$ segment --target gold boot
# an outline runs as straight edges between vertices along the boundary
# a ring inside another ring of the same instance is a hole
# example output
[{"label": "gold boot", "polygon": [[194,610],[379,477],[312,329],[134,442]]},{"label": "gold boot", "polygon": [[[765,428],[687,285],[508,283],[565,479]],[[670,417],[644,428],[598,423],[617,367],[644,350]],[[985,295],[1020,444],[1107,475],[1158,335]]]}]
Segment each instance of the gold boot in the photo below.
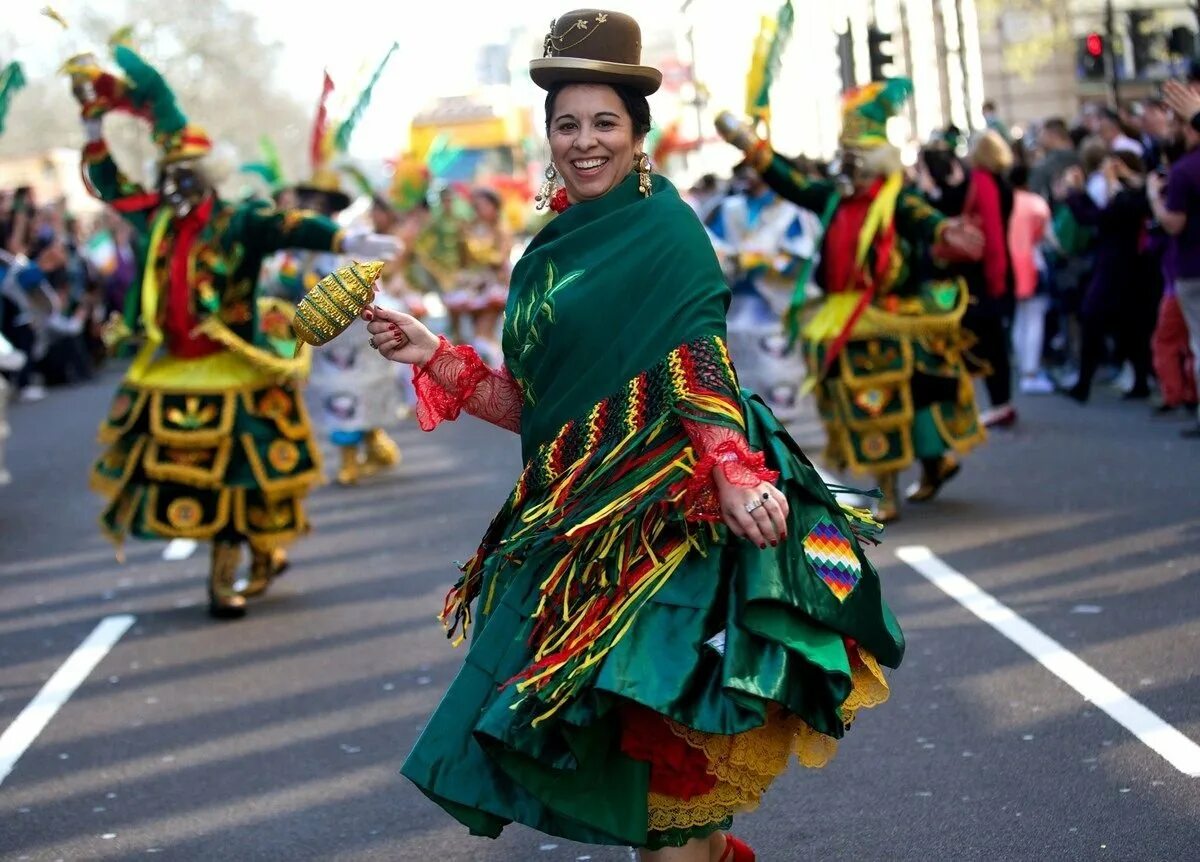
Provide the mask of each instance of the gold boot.
[{"label": "gold boot", "polygon": [[906,499],[911,502],[925,502],[933,499],[944,484],[955,476],[961,469],[960,463],[955,455],[951,452],[947,452],[937,459],[922,459],[922,471],[920,480],[912,484],[907,491]]},{"label": "gold boot", "polygon": [[282,548],[275,548],[268,551],[252,550],[250,574],[247,585],[242,591],[242,595],[248,598],[253,598],[264,594],[273,580],[284,572],[288,568],[289,563],[286,551]]},{"label": "gold boot", "polygon": [[365,462],[364,467],[373,472],[397,466],[401,460],[401,453],[396,443],[382,429],[376,428],[367,431],[364,438],[365,456]]},{"label": "gold boot", "polygon": [[244,616],[246,612],[246,600],[235,588],[241,553],[240,543],[213,541],[211,549],[211,559],[209,585],[209,615],[221,619],[235,619]]},{"label": "gold boot", "polygon": [[879,523],[884,524],[897,520],[900,516],[900,503],[898,491],[898,474],[894,471],[875,475],[877,484],[883,495],[877,507],[876,519]]},{"label": "gold boot", "polygon": [[341,456],[341,464],[336,476],[337,484],[344,486],[352,486],[357,484],[361,474],[358,447],[357,445],[339,445]]}]

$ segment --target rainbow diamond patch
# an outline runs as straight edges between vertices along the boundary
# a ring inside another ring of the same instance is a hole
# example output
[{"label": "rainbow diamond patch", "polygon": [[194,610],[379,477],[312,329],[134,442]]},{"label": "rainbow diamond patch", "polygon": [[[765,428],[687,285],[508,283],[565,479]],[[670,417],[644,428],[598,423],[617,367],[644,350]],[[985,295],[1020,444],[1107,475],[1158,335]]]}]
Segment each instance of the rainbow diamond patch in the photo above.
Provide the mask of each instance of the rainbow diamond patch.
[{"label": "rainbow diamond patch", "polygon": [[861,565],[850,541],[827,516],[823,515],[805,537],[803,544],[806,559],[811,568],[826,584],[839,602],[843,602],[855,588],[861,576]]}]

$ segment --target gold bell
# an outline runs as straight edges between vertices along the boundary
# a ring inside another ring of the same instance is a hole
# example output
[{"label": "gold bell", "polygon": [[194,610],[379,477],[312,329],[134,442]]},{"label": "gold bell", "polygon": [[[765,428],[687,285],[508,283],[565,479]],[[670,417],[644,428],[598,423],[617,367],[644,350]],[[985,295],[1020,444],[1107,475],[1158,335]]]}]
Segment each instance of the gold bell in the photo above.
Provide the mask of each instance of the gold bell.
[{"label": "gold bell", "polygon": [[366,263],[356,263],[336,269],[308,291],[298,304],[293,329],[304,342],[314,346],[326,344],[350,326],[374,296],[373,286],[385,265],[380,260]]}]

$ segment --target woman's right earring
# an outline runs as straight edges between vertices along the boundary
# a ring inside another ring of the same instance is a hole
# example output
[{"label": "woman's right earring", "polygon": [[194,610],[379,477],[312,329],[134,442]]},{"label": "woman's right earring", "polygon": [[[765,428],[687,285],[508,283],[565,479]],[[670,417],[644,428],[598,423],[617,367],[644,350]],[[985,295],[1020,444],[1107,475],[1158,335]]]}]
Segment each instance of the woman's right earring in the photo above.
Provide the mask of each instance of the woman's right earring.
[{"label": "woman's right earring", "polygon": [[557,182],[558,176],[556,168],[554,164],[550,163],[545,170],[545,180],[535,198],[536,206],[537,211],[543,210],[550,202],[557,188]]}]

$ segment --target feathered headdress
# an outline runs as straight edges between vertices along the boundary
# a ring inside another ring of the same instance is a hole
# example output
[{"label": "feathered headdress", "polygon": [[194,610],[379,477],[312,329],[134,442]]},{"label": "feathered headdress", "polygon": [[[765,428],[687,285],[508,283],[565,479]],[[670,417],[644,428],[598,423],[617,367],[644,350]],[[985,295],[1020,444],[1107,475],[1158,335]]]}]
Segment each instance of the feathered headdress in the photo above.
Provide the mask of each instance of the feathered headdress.
[{"label": "feathered headdress", "polygon": [[160,160],[165,163],[203,157],[211,151],[213,145],[202,128],[189,122],[177,103],[173,91],[159,72],[125,43],[112,45],[113,58],[124,74],[123,78],[101,69],[92,55],[83,55],[70,59],[62,69],[78,84],[86,80],[93,93],[93,100],[83,107],[84,115],[99,116],[110,110],[130,113],[151,123],[154,138],[161,151]]},{"label": "feathered headdress", "polygon": [[274,143],[269,136],[264,135],[259,138],[260,159],[255,162],[246,163],[240,168],[241,172],[251,174],[259,177],[265,182],[272,193],[276,193],[285,187],[286,183],[278,151]]},{"label": "feathered headdress", "polygon": [[371,101],[374,89],[399,45],[394,42],[391,46],[343,120],[336,124],[331,123],[329,115],[329,100],[335,88],[332,78],[325,72],[316,115],[310,141],[310,156],[312,175],[309,181],[297,187],[302,191],[315,191],[328,194],[335,198],[339,210],[349,205],[350,199],[342,189],[334,161],[348,151],[352,136]]},{"label": "feathered headdress", "polygon": [[842,146],[869,149],[888,144],[886,129],[887,120],[896,115],[914,90],[910,79],[896,77],[873,83],[848,91],[842,100],[843,126],[840,140]]},{"label": "feathered headdress", "polygon": [[396,160],[389,193],[389,197],[394,207],[401,211],[411,210],[423,202],[427,201],[431,182],[431,173],[425,161],[408,152]]},{"label": "feathered headdress", "polygon": [[13,95],[27,84],[21,65],[14,61],[9,64],[0,74],[0,134],[4,132],[5,120]]},{"label": "feathered headdress", "polygon": [[790,40],[795,21],[795,15],[791,0],[786,0],[774,19],[764,16],[755,45],[747,81],[746,114],[755,122],[761,121],[770,124],[770,89],[781,67],[782,57]]}]

